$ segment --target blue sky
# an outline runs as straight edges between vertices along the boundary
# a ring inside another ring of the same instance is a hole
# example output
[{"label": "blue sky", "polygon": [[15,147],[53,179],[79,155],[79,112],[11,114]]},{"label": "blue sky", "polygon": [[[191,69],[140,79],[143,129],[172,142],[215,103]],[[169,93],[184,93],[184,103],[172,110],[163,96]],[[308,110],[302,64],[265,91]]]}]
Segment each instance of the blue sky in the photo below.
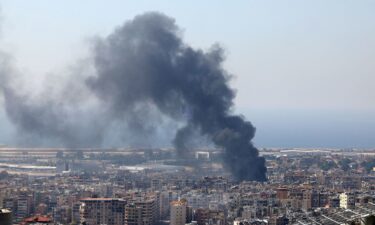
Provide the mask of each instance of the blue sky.
[{"label": "blue sky", "polygon": [[[266,1],[261,0],[255,1],[124,1],[66,0],[62,1],[40,0],[36,1],[2,0],[0,4],[2,9],[1,48],[12,53],[18,67],[36,83],[50,73],[57,73],[72,65],[78,60],[84,58],[88,51],[90,39],[96,36],[105,36],[122,23],[140,13],[148,11],[160,11],[176,19],[177,24],[182,28],[185,41],[195,47],[206,49],[216,42],[225,48],[227,57],[225,68],[236,77],[230,85],[237,90],[236,111],[245,115],[254,123],[258,130],[255,142],[258,146],[288,146],[371,147],[375,146],[375,12],[375,1],[348,1],[336,0],[286,1],[282,0]],[[11,136],[11,126],[4,121],[0,130],[0,142],[8,142]]]}]

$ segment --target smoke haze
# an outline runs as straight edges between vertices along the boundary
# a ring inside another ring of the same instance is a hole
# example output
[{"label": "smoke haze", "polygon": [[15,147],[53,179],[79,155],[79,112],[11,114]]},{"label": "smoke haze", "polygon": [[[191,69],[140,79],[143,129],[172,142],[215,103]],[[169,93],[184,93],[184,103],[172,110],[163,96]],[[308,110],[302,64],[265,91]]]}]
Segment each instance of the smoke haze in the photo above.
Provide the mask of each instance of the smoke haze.
[{"label": "smoke haze", "polygon": [[238,180],[252,180],[265,181],[265,159],[259,156],[251,141],[255,133],[255,128],[241,116],[233,115],[231,111],[233,106],[234,92],[228,85],[231,76],[222,68],[224,57],[220,46],[214,45],[207,51],[193,48],[183,42],[180,30],[173,19],[159,13],[152,12],[140,15],[120,26],[106,38],[97,38],[93,44],[91,62],[73,70],[60,82],[53,82],[52,86],[45,85],[43,91],[39,93],[26,92],[20,89],[17,83],[18,72],[11,68],[11,63],[7,56],[3,55],[0,78],[6,112],[8,116],[22,134],[32,136],[38,136],[45,139],[59,142],[70,147],[100,145],[111,143],[108,138],[120,133],[119,142],[141,145],[147,142],[151,145],[155,144],[157,138],[148,138],[164,136],[174,137],[172,141],[181,156],[188,150],[193,136],[197,133],[224,150],[224,164]]}]

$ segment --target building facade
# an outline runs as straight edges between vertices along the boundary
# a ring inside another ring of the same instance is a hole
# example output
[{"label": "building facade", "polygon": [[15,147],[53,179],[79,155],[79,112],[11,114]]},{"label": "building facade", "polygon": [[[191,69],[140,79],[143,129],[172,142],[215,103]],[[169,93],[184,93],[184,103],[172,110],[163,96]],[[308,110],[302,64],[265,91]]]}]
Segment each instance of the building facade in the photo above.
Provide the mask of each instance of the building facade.
[{"label": "building facade", "polygon": [[120,225],[124,224],[125,212],[126,201],[120,199],[104,198],[86,198],[81,200],[81,222],[85,222],[88,225],[99,225],[103,224],[110,225]]},{"label": "building facade", "polygon": [[170,221],[170,225],[185,225],[187,214],[186,216],[187,208],[187,201],[183,199],[184,200],[180,200],[171,202],[171,206]]}]

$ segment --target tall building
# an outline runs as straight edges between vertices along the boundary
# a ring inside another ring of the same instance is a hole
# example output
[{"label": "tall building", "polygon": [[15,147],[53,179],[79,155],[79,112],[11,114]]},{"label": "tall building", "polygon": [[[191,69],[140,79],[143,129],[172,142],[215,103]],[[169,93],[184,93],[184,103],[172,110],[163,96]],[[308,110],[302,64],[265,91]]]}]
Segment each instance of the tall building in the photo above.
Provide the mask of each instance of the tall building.
[{"label": "tall building", "polygon": [[350,193],[343,193],[339,195],[340,207],[341,208],[347,209],[349,208],[353,208],[355,205],[355,198],[354,194]]},{"label": "tall building", "polygon": [[312,207],[312,194],[310,190],[303,190],[302,195],[302,209],[308,211],[306,210],[310,210]]},{"label": "tall building", "polygon": [[152,225],[156,223],[159,212],[158,211],[157,202],[155,198],[153,197],[150,198],[146,197],[145,198],[141,197],[143,198],[134,199],[126,205],[125,210],[125,225]]},{"label": "tall building", "polygon": [[226,221],[226,215],[224,211],[220,210],[210,210],[209,215],[209,224],[223,225],[227,224]]},{"label": "tall building", "polygon": [[125,212],[126,201],[120,199],[104,198],[86,198],[81,200],[82,206],[81,204],[82,209],[81,222],[86,222],[87,225],[100,225],[104,224],[109,225],[120,225],[124,224]]},{"label": "tall building", "polygon": [[12,211],[13,215],[16,211],[17,209],[16,205],[17,206],[15,198],[11,197],[7,197],[9,198],[4,198],[3,201],[3,208],[10,209],[8,210]]},{"label": "tall building", "polygon": [[342,193],[342,195],[341,193],[339,197],[340,201],[340,208],[346,208],[344,209],[348,208],[348,195],[346,193]]},{"label": "tall building", "polygon": [[169,215],[170,208],[171,194],[170,192],[164,191],[166,192],[161,192],[159,198],[159,214],[161,219],[164,219],[168,217]]},{"label": "tall building", "polygon": [[21,194],[17,200],[17,210],[16,217],[17,221],[20,221],[25,218],[29,216],[30,216],[32,200],[31,201],[31,196],[29,196],[26,194]]},{"label": "tall building", "polygon": [[53,214],[54,222],[62,224],[69,224],[72,222],[71,213],[71,207],[70,207],[66,205],[62,205],[64,206],[59,206],[55,208],[54,207]]},{"label": "tall building", "polygon": [[170,212],[171,210],[170,217],[170,225],[185,225],[186,221],[187,214],[187,201],[184,199],[180,200],[171,202],[171,207]]},{"label": "tall building", "polygon": [[80,214],[81,204],[77,202],[72,204],[72,212],[71,210],[72,215],[71,216],[73,225],[74,224],[78,224],[80,221]]},{"label": "tall building", "polygon": [[208,222],[209,218],[209,209],[198,209],[195,211],[194,220],[198,222],[196,223],[199,225],[204,225]]},{"label": "tall building", "polygon": [[4,209],[0,209],[0,224],[3,225],[12,225],[12,212],[10,210]]},{"label": "tall building", "polygon": [[12,211],[13,218],[16,222],[20,222],[23,219],[29,216],[30,216],[32,203],[32,197],[27,192],[23,192],[17,196],[13,196],[9,197],[3,199],[3,207]]},{"label": "tall building", "polygon": [[276,195],[278,199],[287,199],[288,197],[288,189],[283,187],[279,187],[281,188],[277,188],[276,191]]},{"label": "tall building", "polygon": [[130,203],[126,205],[125,210],[125,224],[128,225],[137,225],[142,224],[142,208],[133,203]]}]

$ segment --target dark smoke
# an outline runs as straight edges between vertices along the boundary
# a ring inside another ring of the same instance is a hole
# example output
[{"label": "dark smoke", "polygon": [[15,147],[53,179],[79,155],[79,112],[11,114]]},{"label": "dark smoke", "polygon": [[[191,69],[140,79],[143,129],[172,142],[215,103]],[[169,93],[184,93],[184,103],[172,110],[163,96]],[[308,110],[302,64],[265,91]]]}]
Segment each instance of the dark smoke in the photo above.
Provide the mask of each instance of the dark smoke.
[{"label": "dark smoke", "polygon": [[180,32],[173,19],[158,13],[148,13],[140,16],[120,27],[106,39],[98,41],[95,50],[95,66],[98,76],[88,79],[88,85],[100,98],[109,103],[111,108],[119,115],[132,108],[140,102],[150,102],[156,105],[161,112],[178,119],[182,112],[188,112],[187,125],[178,131],[174,142],[177,148],[183,148],[185,139],[189,137],[192,129],[199,128],[202,134],[209,136],[216,145],[224,148],[225,152],[224,162],[238,180],[265,180],[266,171],[264,158],[259,157],[257,149],[253,147],[251,140],[254,136],[255,128],[239,116],[230,115],[230,110],[233,104],[234,93],[228,85],[229,74],[222,69],[223,53],[221,47],[215,46],[207,52],[196,50],[185,44],[179,36]]},{"label": "dark smoke", "polygon": [[[207,51],[192,48],[181,40],[181,31],[176,25],[174,20],[160,13],[147,13],[136,17],[118,28],[114,32],[104,39],[97,38],[93,47],[93,60],[94,74],[86,77],[83,86],[78,77],[72,76],[71,80],[74,86],[80,83],[79,87],[84,89],[96,103],[95,107],[84,108],[78,114],[74,109],[87,100],[86,98],[75,100],[79,104],[72,104],[72,100],[65,100],[65,93],[40,104],[27,102],[29,98],[20,98],[13,89],[3,88],[4,92],[6,109],[11,119],[20,127],[30,132],[36,132],[43,136],[56,136],[70,143],[86,143],[95,140],[102,143],[103,137],[108,130],[107,124],[125,123],[127,128],[133,128],[141,133],[156,129],[158,125],[154,119],[163,121],[165,117],[170,118],[175,121],[180,121],[186,125],[178,130],[173,142],[181,155],[190,148],[187,144],[193,133],[198,131],[201,135],[210,138],[215,145],[224,149],[224,163],[237,180],[253,180],[264,181],[266,171],[264,158],[259,156],[258,152],[251,141],[255,133],[255,129],[250,122],[245,121],[243,117],[230,114],[235,94],[228,84],[230,76],[221,66],[224,59],[222,49],[216,45]],[[84,115],[90,114],[94,109],[102,109],[90,119],[86,119]],[[82,124],[81,119],[86,126],[75,133],[74,128]],[[92,129],[91,134],[79,135],[75,134]],[[99,123],[92,127],[92,121],[104,121]]]}]

